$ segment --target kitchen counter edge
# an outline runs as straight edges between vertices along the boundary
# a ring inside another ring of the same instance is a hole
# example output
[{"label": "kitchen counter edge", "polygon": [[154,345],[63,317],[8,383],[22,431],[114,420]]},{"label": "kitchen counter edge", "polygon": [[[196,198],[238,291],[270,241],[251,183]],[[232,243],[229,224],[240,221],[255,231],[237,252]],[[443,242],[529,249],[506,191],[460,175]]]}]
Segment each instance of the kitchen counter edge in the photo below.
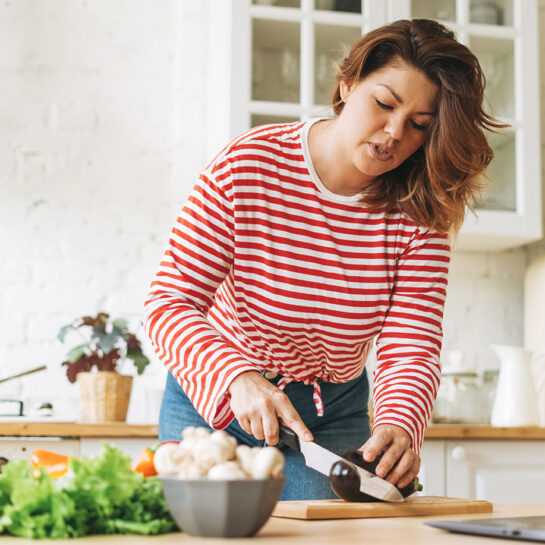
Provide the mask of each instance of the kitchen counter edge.
[{"label": "kitchen counter edge", "polygon": [[426,440],[433,439],[494,439],[503,440],[507,439],[522,440],[539,440],[545,439],[545,427],[494,427],[487,425],[473,425],[433,424],[428,427],[425,437]]},{"label": "kitchen counter edge", "polygon": [[[96,535],[77,538],[78,545],[129,545],[154,543],[165,545],[194,545],[207,543],[217,545],[246,545],[253,541],[258,540],[269,545],[329,545],[333,543],[391,543],[402,542],[406,545],[461,545],[507,544],[506,538],[484,538],[480,536],[453,534],[425,525],[424,521],[451,518],[468,518],[468,515],[450,515],[348,519],[312,520],[302,520],[271,517],[259,532],[255,538],[201,538],[178,532],[153,536],[123,535]],[[472,514],[470,518],[497,518],[509,516],[538,516],[544,514],[545,504],[536,504],[495,504],[493,513]],[[34,545],[37,541],[24,538],[1,535],[2,545]],[[54,541],[55,545],[73,545],[75,539],[59,539]]]},{"label": "kitchen counter edge", "polygon": [[[120,422],[97,423],[35,422],[4,422],[0,421],[0,436],[35,436],[96,437],[158,438],[158,426],[153,424],[131,424]],[[430,425],[425,436],[426,440],[441,439],[492,439],[541,440],[545,439],[545,427],[531,427],[499,428],[483,425]]]},{"label": "kitchen counter edge", "polygon": [[37,436],[48,437],[99,437],[158,438],[158,426],[153,424],[130,424],[122,422],[89,423],[47,422],[38,421],[34,422],[27,421],[23,422],[2,422],[0,418],[0,436],[5,436],[33,437]]}]

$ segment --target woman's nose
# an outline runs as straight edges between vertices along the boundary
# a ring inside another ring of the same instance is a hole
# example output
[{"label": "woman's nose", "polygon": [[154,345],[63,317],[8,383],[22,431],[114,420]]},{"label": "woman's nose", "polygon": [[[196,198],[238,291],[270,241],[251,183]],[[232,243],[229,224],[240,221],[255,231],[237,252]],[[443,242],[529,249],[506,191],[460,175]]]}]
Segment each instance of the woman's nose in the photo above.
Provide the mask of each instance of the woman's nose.
[{"label": "woman's nose", "polygon": [[391,116],[385,126],[385,131],[392,139],[400,141],[403,136],[405,121],[399,117],[395,116]]}]

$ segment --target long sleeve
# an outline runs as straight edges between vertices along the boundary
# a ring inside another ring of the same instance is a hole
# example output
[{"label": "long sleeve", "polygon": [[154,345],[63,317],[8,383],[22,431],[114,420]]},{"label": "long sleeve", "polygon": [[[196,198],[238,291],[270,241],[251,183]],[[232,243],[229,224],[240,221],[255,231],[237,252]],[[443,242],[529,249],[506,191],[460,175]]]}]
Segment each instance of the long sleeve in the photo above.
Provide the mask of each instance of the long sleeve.
[{"label": "long sleeve", "polygon": [[316,385],[320,380],[336,383],[351,381],[362,373],[369,349],[377,335],[378,361],[375,379],[375,424],[391,422],[409,431],[415,448],[419,450],[439,381],[439,355],[441,343],[441,324],[450,248],[445,237],[421,229],[399,212],[388,213],[368,209],[358,196],[332,195],[317,177],[308,150],[307,135],[312,122],[269,125],[252,129],[228,145],[204,172],[176,222],[167,249],[146,301],[146,329],[161,362],[173,373],[199,413],[217,430],[227,426],[233,418],[229,403],[228,386],[241,373],[252,370],[274,371],[286,379]]},{"label": "long sleeve", "polygon": [[377,363],[373,387],[374,409],[373,429],[382,424],[394,424],[406,430],[410,435],[414,450],[420,451],[440,381],[440,353],[442,341],[442,324],[443,310],[446,294],[448,268],[450,257],[450,246],[446,236],[418,228],[407,247],[399,259],[389,308],[377,342]]},{"label": "long sleeve", "polygon": [[228,386],[240,373],[256,369],[214,329],[207,318],[207,313],[213,302],[217,289],[229,273],[233,259],[233,209],[228,167],[226,163],[220,164],[203,173],[176,221],[165,253],[145,304],[146,320],[146,330],[160,360],[173,374],[197,410],[213,428],[222,429],[234,418],[229,406]]}]

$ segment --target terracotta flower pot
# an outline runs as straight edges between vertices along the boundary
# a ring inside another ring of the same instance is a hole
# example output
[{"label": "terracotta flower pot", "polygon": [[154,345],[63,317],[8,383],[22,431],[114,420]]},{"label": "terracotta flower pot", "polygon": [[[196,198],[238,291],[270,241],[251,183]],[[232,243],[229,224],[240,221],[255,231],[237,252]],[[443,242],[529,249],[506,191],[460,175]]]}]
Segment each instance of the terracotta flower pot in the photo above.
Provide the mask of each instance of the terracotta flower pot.
[{"label": "terracotta flower pot", "polygon": [[80,383],[82,415],[82,421],[92,423],[113,421],[118,422],[126,420],[132,387],[133,377],[122,375],[114,372],[100,371],[95,373],[91,372],[79,372],[76,379]]}]

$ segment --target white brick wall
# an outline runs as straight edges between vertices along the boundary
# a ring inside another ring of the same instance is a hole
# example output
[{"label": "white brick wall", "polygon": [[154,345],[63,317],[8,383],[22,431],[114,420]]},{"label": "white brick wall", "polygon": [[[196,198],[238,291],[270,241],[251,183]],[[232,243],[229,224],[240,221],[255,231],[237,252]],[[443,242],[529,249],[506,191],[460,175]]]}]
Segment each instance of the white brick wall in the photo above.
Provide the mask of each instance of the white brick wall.
[{"label": "white brick wall", "polygon": [[[0,204],[0,286],[3,293],[0,317],[0,377],[45,362],[51,369],[44,373],[1,385],[0,397],[23,396],[29,405],[49,399],[66,412],[78,401],[77,385],[69,385],[58,366],[66,350],[55,339],[59,326],[78,315],[104,310],[139,321],[148,285],[160,258],[175,213],[202,159],[196,144],[205,138],[199,123],[187,124],[187,110],[196,118],[204,107],[182,108],[205,84],[204,73],[180,57],[199,59],[202,41],[206,38],[205,18],[195,20],[191,4],[174,0],[148,0],[128,1],[18,0],[0,6],[0,84],[4,98],[0,105],[2,152],[0,167],[3,200]],[[145,417],[142,403],[130,408],[138,419]],[[140,380],[135,387],[135,398],[142,396]],[[152,376],[163,371],[158,365],[147,372]]]},{"label": "white brick wall", "polygon": [[[208,1],[169,0],[5,0],[0,6],[0,86],[3,98],[0,103],[0,264],[0,377],[47,362],[49,371],[0,385],[0,398],[23,397],[30,408],[47,399],[53,401],[61,414],[71,415],[79,407],[77,386],[69,384],[59,366],[66,350],[55,339],[58,327],[78,315],[104,310],[139,321],[148,285],[157,266],[174,217],[205,161],[206,137],[204,130],[206,88],[211,83],[206,74]],[[462,348],[471,360],[484,368],[495,364],[487,347],[490,342],[523,342],[523,279],[527,252],[521,249],[501,254],[458,254],[454,256],[445,321],[445,349]],[[164,372],[156,362],[135,385],[129,421],[145,421],[157,415],[153,391],[161,386]],[[540,0],[542,22],[545,2]]]},{"label": "white brick wall", "polygon": [[523,296],[524,274],[526,263],[526,253],[523,248],[509,251],[496,253],[454,253],[452,260],[444,322],[444,339],[442,355],[444,362],[450,349],[462,350],[468,363],[479,370],[499,367],[499,362],[488,346],[493,343],[523,345]]}]

